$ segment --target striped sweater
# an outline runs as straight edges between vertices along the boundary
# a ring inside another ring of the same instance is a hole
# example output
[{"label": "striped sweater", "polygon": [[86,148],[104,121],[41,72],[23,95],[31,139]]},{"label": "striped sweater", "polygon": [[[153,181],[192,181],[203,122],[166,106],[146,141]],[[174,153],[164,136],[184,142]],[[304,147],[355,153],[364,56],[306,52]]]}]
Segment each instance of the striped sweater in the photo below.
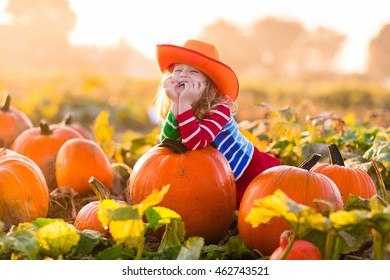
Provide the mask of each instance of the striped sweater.
[{"label": "striped sweater", "polygon": [[254,146],[239,130],[238,125],[231,114],[228,106],[224,104],[217,104],[212,107],[209,115],[198,124],[192,110],[179,114],[176,119],[170,111],[161,130],[161,140],[168,138],[181,140],[188,150],[194,150],[203,148],[210,144],[219,150],[227,159],[234,174],[236,180],[240,178],[243,173],[250,162],[253,154]]}]

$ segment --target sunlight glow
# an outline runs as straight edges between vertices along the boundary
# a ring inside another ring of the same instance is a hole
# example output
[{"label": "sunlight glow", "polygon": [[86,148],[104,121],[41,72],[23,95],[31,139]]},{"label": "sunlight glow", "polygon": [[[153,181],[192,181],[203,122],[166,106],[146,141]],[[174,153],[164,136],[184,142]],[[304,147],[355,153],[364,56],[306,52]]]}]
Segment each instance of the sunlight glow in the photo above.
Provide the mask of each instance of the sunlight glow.
[{"label": "sunlight glow", "polygon": [[[390,22],[390,17],[387,0],[340,1],[336,0],[321,1],[299,0],[294,1],[284,0],[277,0],[269,1],[263,0],[221,1],[199,0],[189,5],[179,0],[152,1],[148,0],[134,2],[122,0],[102,0],[98,1],[86,0],[68,0],[71,7],[77,16],[77,25],[70,38],[72,43],[80,45],[115,45],[122,37],[129,44],[150,58],[154,58],[154,51],[156,43],[169,43],[180,44],[187,39],[195,37],[201,32],[203,27],[221,18],[245,28],[255,21],[268,16],[274,16],[301,21],[307,29],[313,29],[319,26],[331,28],[346,35],[345,47],[340,56],[340,68],[345,71],[363,71],[365,66],[367,48],[370,40],[377,35],[383,25]],[[7,21],[3,11],[7,0],[0,0],[0,23]]]}]

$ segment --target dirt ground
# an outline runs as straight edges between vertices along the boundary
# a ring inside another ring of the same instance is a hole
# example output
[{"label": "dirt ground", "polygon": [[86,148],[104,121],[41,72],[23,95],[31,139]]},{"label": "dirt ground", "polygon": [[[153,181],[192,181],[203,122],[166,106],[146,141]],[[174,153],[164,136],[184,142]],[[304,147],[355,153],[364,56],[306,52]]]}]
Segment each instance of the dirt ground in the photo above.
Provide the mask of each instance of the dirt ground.
[{"label": "dirt ground", "polygon": [[[63,187],[61,188],[56,188],[50,192],[48,218],[61,218],[68,222],[73,224],[75,217],[82,207],[91,202],[98,200],[97,196],[92,191],[82,196],[80,196],[77,192],[70,188]],[[128,177],[124,177],[118,173],[114,173],[114,178],[113,183],[110,189],[111,194],[113,199],[118,200],[126,201],[126,189],[127,181]]]}]

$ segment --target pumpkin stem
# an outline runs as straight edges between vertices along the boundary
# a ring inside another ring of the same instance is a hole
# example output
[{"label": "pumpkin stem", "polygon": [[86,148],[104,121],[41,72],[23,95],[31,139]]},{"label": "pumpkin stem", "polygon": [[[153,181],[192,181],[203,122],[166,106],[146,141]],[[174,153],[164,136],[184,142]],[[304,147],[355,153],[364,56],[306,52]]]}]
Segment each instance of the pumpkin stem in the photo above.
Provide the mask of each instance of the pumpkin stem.
[{"label": "pumpkin stem", "polygon": [[89,182],[90,185],[92,189],[100,201],[101,201],[112,198],[110,193],[108,189],[104,186],[105,185],[98,180],[98,179],[93,176],[91,176],[88,182]]},{"label": "pumpkin stem", "polygon": [[64,117],[61,122],[62,125],[68,125],[72,124],[73,120],[73,114],[70,112],[68,112]]},{"label": "pumpkin stem", "polygon": [[167,138],[166,138],[157,146],[162,147],[166,147],[170,149],[173,153],[179,154],[183,154],[187,152],[188,150],[182,142],[173,139]]},{"label": "pumpkin stem", "polygon": [[49,126],[49,125],[46,121],[42,120],[40,122],[41,135],[51,135],[53,133]]},{"label": "pumpkin stem", "polygon": [[319,160],[321,157],[321,155],[316,153],[314,153],[307,159],[302,162],[298,167],[309,171]]},{"label": "pumpkin stem", "polygon": [[5,93],[4,102],[3,100],[3,105],[1,106],[1,110],[5,112],[8,112],[10,108],[11,97],[10,96],[8,93]]},{"label": "pumpkin stem", "polygon": [[337,146],[338,145],[332,144],[331,143],[328,147],[329,152],[330,156],[331,164],[333,164],[341,166],[345,166],[344,161],[340,152]]}]

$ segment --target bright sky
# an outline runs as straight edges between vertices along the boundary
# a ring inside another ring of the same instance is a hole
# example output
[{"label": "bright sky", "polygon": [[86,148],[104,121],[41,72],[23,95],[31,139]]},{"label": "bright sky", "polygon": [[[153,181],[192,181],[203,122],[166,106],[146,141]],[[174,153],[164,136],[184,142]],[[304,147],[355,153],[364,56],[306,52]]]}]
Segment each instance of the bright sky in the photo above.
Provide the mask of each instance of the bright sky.
[{"label": "bright sky", "polygon": [[[209,24],[220,18],[244,26],[248,26],[256,20],[271,15],[301,21],[308,30],[313,29],[320,25],[333,29],[346,35],[347,39],[344,50],[341,55],[340,66],[344,71],[359,71],[364,70],[368,45],[370,40],[377,35],[380,30],[386,23],[390,23],[390,0],[243,0],[239,1],[200,0],[193,1],[173,0],[144,0],[140,1],[118,0],[68,0],[72,8],[77,15],[77,26],[71,37],[71,41],[76,44],[93,44],[114,45],[122,36],[132,46],[146,54],[150,58],[154,58],[154,48],[157,43],[169,43],[180,44],[187,39],[196,37],[200,32],[205,24]],[[0,0],[0,21],[5,18],[1,13],[8,0]]]}]

